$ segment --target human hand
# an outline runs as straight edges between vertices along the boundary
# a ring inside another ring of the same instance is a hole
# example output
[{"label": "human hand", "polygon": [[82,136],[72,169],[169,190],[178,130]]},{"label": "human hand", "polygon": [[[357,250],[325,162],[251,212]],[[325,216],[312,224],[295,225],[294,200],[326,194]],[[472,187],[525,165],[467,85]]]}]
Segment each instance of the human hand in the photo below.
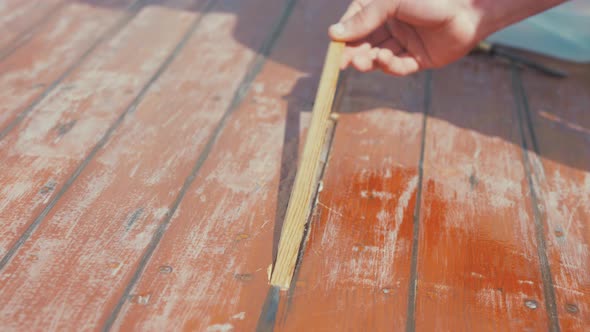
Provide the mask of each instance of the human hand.
[{"label": "human hand", "polygon": [[341,66],[343,69],[352,64],[358,70],[363,72],[380,69],[389,74],[403,76],[425,69],[442,67],[458,59],[468,53],[477,43],[488,35],[501,28],[564,1],[563,0],[377,0],[354,0],[339,23],[331,26],[329,32],[332,39],[347,42]]}]

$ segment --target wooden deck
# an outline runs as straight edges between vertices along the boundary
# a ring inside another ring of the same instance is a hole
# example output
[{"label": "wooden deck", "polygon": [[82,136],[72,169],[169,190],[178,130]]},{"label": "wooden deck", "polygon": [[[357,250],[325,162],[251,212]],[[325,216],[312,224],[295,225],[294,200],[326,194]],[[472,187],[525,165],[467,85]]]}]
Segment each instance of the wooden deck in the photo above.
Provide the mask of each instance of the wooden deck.
[{"label": "wooden deck", "polygon": [[554,79],[486,57],[469,57],[446,68],[403,78],[346,71],[340,83],[335,110],[340,115],[334,126],[316,203],[291,290],[282,293],[268,285],[268,272],[276,254],[281,227],[328,42],[326,28],[337,19],[349,1],[283,0],[96,0],[0,0],[0,318],[0,331],[72,330],[175,331],[590,331],[590,67],[537,58],[569,72],[568,79]]}]

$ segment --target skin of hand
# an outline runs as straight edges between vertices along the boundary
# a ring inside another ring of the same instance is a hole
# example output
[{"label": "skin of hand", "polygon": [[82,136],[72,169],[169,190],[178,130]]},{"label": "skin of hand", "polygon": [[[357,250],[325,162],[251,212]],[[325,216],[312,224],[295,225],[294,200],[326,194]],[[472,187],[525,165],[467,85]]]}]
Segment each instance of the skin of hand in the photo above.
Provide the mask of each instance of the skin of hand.
[{"label": "skin of hand", "polygon": [[340,22],[330,27],[329,34],[333,40],[347,42],[341,65],[342,70],[350,65],[363,72],[379,69],[389,74],[403,76],[425,69],[441,67],[457,60],[468,53],[478,42],[499,29],[554,6],[566,0],[353,0]]}]

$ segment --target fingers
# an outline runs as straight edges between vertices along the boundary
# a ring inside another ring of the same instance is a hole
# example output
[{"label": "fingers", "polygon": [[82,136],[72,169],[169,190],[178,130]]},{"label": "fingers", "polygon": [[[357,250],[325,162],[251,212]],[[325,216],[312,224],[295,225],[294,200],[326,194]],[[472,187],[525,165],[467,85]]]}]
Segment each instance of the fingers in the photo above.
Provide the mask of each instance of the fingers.
[{"label": "fingers", "polygon": [[370,44],[366,42],[361,42],[359,43],[353,43],[346,46],[345,50],[342,55],[340,68],[343,69],[347,68],[351,64],[353,59],[358,55],[366,54],[371,48]]},{"label": "fingers", "polygon": [[416,72],[420,70],[420,65],[414,56],[406,52],[395,54],[391,49],[387,48],[381,48],[378,53],[375,61],[382,70],[387,73],[392,75],[399,76],[405,76]]},{"label": "fingers", "polygon": [[352,64],[358,71],[365,72],[371,71],[377,68],[375,62],[377,55],[377,49],[371,49],[366,53],[355,56],[352,60]]},{"label": "fingers", "polygon": [[344,69],[350,65],[363,72],[380,69],[387,73],[398,76],[404,76],[418,71],[421,67],[415,57],[408,53],[385,24],[387,19],[394,15],[399,5],[399,0],[354,0],[338,23],[330,27],[330,36],[335,40],[347,42],[347,46],[342,58],[341,68]]},{"label": "fingers", "polygon": [[419,71],[421,68],[416,58],[407,52],[399,42],[394,38],[390,38],[376,47],[372,47],[369,43],[363,43],[352,46],[348,48],[344,56],[345,60],[342,65],[342,70],[350,64],[359,71],[364,72],[380,69],[386,73],[397,76],[405,76]]},{"label": "fingers", "polygon": [[370,1],[364,0],[358,0],[352,3],[340,22],[330,27],[329,34],[335,40],[349,42],[357,40],[366,37],[382,25],[388,17],[389,13],[395,12],[391,9],[397,7],[397,0],[374,0]]},{"label": "fingers", "polygon": [[342,57],[340,68],[344,69],[351,65],[358,69],[356,64],[360,64],[360,68],[364,68],[366,63],[372,62],[376,59],[377,53],[374,51],[372,51],[372,47],[370,43],[366,42],[358,42],[347,45]]}]

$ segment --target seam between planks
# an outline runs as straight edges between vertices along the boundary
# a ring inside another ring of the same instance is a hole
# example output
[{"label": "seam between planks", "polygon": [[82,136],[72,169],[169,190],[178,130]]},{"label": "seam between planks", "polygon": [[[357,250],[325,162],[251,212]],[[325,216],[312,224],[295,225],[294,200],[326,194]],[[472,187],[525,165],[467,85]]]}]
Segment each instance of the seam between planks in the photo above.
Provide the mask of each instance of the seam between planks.
[{"label": "seam between planks", "polygon": [[[309,235],[313,214],[317,207],[317,201],[320,192],[319,187],[329,163],[332,148],[338,121],[332,118],[328,130],[330,131],[323,147],[326,158],[318,176],[315,192],[311,209],[299,249],[292,280],[287,295],[287,300],[286,311],[289,307],[296,287],[305,248]],[[274,331],[280,298],[280,286],[269,285],[268,292],[257,322],[256,332],[270,332]],[[344,71],[340,76],[337,86],[332,110],[339,109],[343,99],[346,83],[348,76],[348,71]]]},{"label": "seam between planks", "polygon": [[532,141],[532,147],[534,152],[538,153],[537,145],[532,123],[530,116],[530,110],[526,93],[523,86],[520,74],[516,66],[511,64],[513,96],[515,100],[516,111],[518,119],[523,165],[525,171],[530,192],[535,228],[535,235],[537,243],[537,251],[540,267],[543,286],[543,291],[545,299],[545,307],[549,320],[549,330],[553,332],[560,331],[559,319],[557,311],[556,298],[552,276],[546,248],[545,229],[542,213],[539,207],[540,202],[537,191],[541,188],[536,188],[530,161],[527,141],[524,127],[525,123],[525,117],[529,128]]},{"label": "seam between planks", "polygon": [[[102,329],[104,331],[110,331],[112,328],[131,292],[141,277],[147,265],[157,248],[170,222],[186,193],[194,181],[199,171],[208,157],[226,125],[229,118],[242,101],[254,80],[262,69],[271,50],[279,37],[294,6],[296,0],[288,0],[286,5],[278,20],[275,24],[266,40],[259,49],[256,56],[248,66],[248,70],[235,92],[231,102],[217,125],[199,156],[189,175],[185,180],[181,188],[162,222],[159,224],[152,238],[140,260],[138,265],[122,294],[106,321]],[[212,0],[207,6],[201,18],[213,8],[217,0]]]},{"label": "seam between planks", "polygon": [[12,41],[1,50],[0,51],[0,62],[6,58],[11,55],[18,49],[22,46],[29,42],[36,32],[41,28],[59,11],[65,6],[65,2],[60,2],[54,6],[41,18],[34,22],[15,37],[13,41]]},{"label": "seam between planks", "polygon": [[[129,23],[137,14],[146,0],[136,0],[125,9],[126,14],[104,33],[75,61],[55,80],[34,100],[10,122],[3,128],[0,128],[0,140],[4,139],[18,124],[56,88],[90,56],[102,43],[117,35],[119,31]],[[0,61],[4,60],[4,56],[0,56]],[[0,269],[3,267],[0,263]]]},{"label": "seam between planks", "polygon": [[406,331],[409,332],[414,332],[416,328],[415,314],[416,306],[417,276],[418,254],[419,241],[421,200],[423,183],[423,168],[425,152],[426,140],[427,121],[431,106],[432,91],[432,71],[426,71],[425,83],[423,119],[422,128],[420,153],[418,171],[418,180],[416,197],[416,201],[413,219],[413,237],[411,251],[412,255],[411,260],[410,277],[408,297]]},{"label": "seam between planks", "polygon": [[[291,304],[291,300],[295,290],[303,258],[303,255],[309,236],[313,214],[317,207],[317,199],[319,195],[319,185],[322,180],[328,165],[329,158],[332,148],[337,125],[337,121],[329,120],[333,121],[330,130],[329,136],[325,146],[327,156],[326,161],[321,169],[316,186],[315,193],[312,201],[313,205],[304,230],[304,234],[300,244],[297,258],[292,280],[287,295],[287,301],[286,310],[288,310]],[[269,285],[265,301],[261,310],[255,332],[270,332],[274,331],[280,298],[281,286]]]},{"label": "seam between planks", "polygon": [[202,15],[195,19],[195,20],[176,46],[160,66],[147,83],[139,92],[132,102],[127,106],[125,110],[113,123],[98,142],[81,162],[76,169],[49,203],[11,247],[0,261],[0,271],[5,267],[20,248],[29,238],[52,209],[56,205],[58,201],[72,185],[81,173],[99,151],[107,142],[111,136],[123,121],[126,116],[134,111],[145,95],[153,83],[158,79],[180,52],[198,26],[202,18]]}]

